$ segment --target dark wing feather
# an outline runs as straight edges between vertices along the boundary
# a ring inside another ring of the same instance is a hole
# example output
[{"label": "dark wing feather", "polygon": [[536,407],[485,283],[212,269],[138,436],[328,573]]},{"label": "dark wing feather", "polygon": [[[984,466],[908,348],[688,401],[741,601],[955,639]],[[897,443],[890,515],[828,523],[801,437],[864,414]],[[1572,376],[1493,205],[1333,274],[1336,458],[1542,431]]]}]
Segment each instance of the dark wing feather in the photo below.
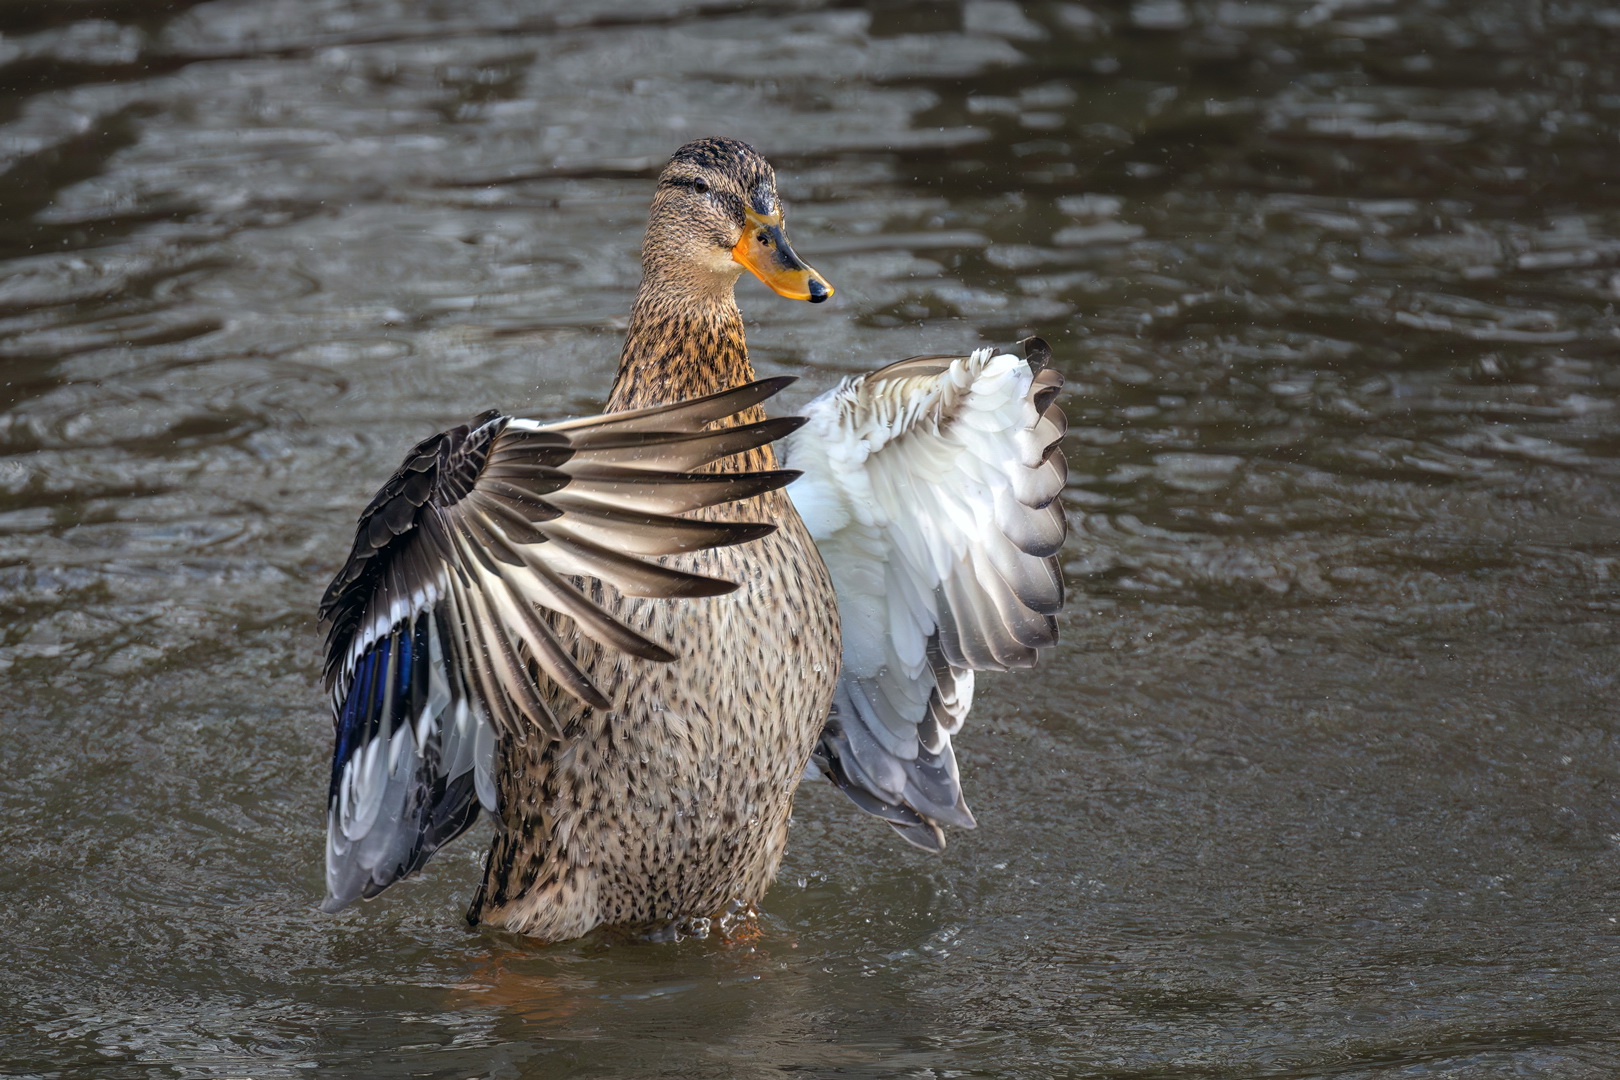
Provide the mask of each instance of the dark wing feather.
[{"label": "dark wing feather", "polygon": [[329,790],[326,910],[337,910],[421,868],[435,850],[472,825],[481,807],[495,810],[494,749],[506,734],[566,738],[538,681],[546,678],[591,708],[608,707],[544,612],[571,617],[579,632],[606,646],[652,661],[673,661],[672,650],[625,626],[589,599],[577,578],[594,576],[625,595],[670,598],[728,593],[736,584],[671,569],[654,561],[660,556],[749,541],[773,530],[769,524],[696,521],[677,515],[775,490],[798,475],[787,471],[700,475],[691,471],[723,457],[763,445],[798,426],[793,418],[708,430],[707,426],[760,403],[791,380],[775,379],[670,406],[548,424],[489,413],[418,443],[362,513],[350,555],[321,600],[320,617],[327,630],[325,678],[334,713],[335,745]]}]

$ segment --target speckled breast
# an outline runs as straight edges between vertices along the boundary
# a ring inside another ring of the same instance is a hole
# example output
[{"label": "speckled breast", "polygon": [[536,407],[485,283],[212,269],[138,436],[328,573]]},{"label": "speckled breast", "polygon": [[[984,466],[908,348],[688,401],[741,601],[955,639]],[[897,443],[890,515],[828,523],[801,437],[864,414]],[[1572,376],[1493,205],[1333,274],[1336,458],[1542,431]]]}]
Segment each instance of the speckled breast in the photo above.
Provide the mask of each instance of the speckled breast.
[{"label": "speckled breast", "polygon": [[578,645],[583,667],[613,704],[612,710],[592,710],[557,692],[549,696],[560,720],[582,732],[571,743],[551,743],[539,735],[501,740],[501,818],[483,882],[468,918],[551,940],[577,936],[601,924],[656,927],[719,917],[756,903],[770,884],[781,858],[794,791],[829,709],[838,669],[839,631],[833,590],[821,557],[785,493],[776,491],[734,506],[715,508],[704,516],[779,523],[778,531],[755,542],[671,559],[683,569],[738,582],[739,589],[725,596],[672,601],[604,600],[625,624],[668,646],[680,658],[664,665],[631,658],[584,640]]}]

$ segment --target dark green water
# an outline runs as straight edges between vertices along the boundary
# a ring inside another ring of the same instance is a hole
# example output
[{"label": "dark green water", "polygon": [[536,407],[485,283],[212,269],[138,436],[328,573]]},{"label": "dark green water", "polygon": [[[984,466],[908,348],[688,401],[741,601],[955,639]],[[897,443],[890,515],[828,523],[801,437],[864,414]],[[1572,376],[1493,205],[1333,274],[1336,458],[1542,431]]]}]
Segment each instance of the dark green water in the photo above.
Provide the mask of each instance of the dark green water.
[{"label": "dark green water", "polygon": [[[613,1077],[1608,1078],[1620,1073],[1620,712],[1620,16],[1596,2],[1233,2],[681,5],[374,0],[43,0],[0,7],[0,1055],[14,1077]],[[363,502],[413,440],[489,406],[553,414],[594,411],[606,390],[633,287],[651,175],[675,145],[711,132],[750,139],[777,164],[798,250],[839,287],[817,308],[741,289],[759,367],[803,376],[791,406],[850,370],[1042,332],[1070,380],[1071,539],[1063,648],[1033,674],[986,679],[960,754],[980,826],[937,859],[909,850],[819,786],[802,792],[789,854],[756,943],[529,945],[462,925],[484,841],[470,835],[381,902],[336,918],[318,914],[328,741],[312,610]]]}]

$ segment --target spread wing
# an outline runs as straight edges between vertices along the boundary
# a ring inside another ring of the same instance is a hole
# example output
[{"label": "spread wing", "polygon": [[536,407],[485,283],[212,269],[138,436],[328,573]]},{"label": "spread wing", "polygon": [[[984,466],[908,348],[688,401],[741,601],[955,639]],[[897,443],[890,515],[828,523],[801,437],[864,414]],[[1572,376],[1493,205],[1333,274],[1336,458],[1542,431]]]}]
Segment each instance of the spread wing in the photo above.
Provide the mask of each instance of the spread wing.
[{"label": "spread wing", "polygon": [[1058,446],[1067,424],[1054,400],[1063,383],[1042,340],[1026,340],[1027,359],[981,349],[969,357],[918,357],[845,382],[809,405],[806,425],[785,443],[791,464],[804,474],[790,492],[834,579],[843,631],[843,667],[832,710],[812,761],[863,809],[888,821],[911,843],[932,851],[943,847],[942,823],[972,828],[951,743],[972,703],[974,671],[1029,667],[1057,639],[1054,617],[1064,594],[1056,554],[1067,532],[1059,497],[1067,468]]},{"label": "spread wing", "polygon": [[589,706],[609,707],[557,633],[555,616],[566,616],[591,639],[646,660],[674,660],[668,648],[624,626],[592,601],[576,579],[596,579],[629,596],[667,598],[730,593],[736,584],[663,567],[655,557],[739,543],[770,533],[774,525],[693,520],[680,514],[777,489],[798,475],[787,471],[699,473],[701,466],[781,437],[803,422],[791,417],[707,431],[709,425],[758,404],[793,380],[774,378],[684,403],[549,424],[490,413],[419,443],[362,513],[352,553],[323,596],[319,616],[327,629],[325,680],[334,711],[335,746],[329,790],[326,911],[335,911],[419,869],[437,849],[473,824],[480,807],[495,811],[494,750],[499,736],[566,738],[536,681],[543,676]]}]

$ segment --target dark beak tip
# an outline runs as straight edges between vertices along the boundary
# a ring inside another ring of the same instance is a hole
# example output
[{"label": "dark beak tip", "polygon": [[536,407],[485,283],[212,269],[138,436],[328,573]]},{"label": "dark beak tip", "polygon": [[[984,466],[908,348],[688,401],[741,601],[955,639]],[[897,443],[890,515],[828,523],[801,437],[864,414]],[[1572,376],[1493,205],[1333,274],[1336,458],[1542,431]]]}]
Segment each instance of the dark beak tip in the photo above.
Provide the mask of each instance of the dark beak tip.
[{"label": "dark beak tip", "polygon": [[828,299],[831,294],[830,290],[819,280],[812,279],[808,284],[809,302],[814,303],[820,303]]}]

